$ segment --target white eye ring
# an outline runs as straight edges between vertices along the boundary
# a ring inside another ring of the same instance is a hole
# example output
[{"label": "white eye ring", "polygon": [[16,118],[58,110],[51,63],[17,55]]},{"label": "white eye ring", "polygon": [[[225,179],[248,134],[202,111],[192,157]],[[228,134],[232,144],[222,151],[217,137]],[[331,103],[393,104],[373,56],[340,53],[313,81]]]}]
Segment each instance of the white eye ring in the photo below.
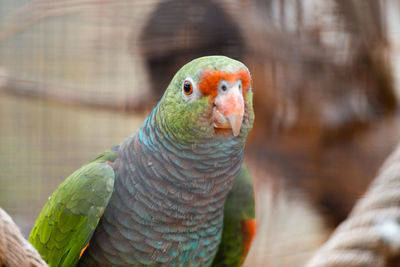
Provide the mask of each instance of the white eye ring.
[{"label": "white eye ring", "polygon": [[223,80],[218,84],[218,88],[219,92],[223,93],[227,91],[229,87],[228,82],[224,80]]},{"label": "white eye ring", "polygon": [[197,85],[191,77],[186,77],[182,83],[181,89],[182,91],[182,95],[183,95],[185,99],[193,99],[198,98],[200,94],[199,93],[197,87]]}]

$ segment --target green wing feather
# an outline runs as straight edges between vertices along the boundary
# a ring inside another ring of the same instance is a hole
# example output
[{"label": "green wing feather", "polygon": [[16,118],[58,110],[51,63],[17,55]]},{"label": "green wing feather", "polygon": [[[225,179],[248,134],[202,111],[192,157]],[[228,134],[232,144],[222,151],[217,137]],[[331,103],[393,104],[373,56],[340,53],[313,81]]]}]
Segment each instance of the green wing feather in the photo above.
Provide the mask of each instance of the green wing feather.
[{"label": "green wing feather", "polygon": [[243,164],[241,172],[235,181],[233,186],[226,200],[224,210],[224,217],[222,239],[217,253],[214,259],[212,266],[240,266],[247,252],[245,249],[246,245],[244,241],[246,238],[242,229],[244,220],[255,219],[255,208],[253,184],[248,170]]},{"label": "green wing feather", "polygon": [[81,251],[89,241],[109,201],[113,191],[115,175],[112,167],[105,163],[107,161],[114,162],[117,156],[115,151],[111,150],[107,150],[69,176],[57,189],[48,200],[41,212],[28,239],[39,252],[45,261],[51,266],[75,266],[78,262]]}]

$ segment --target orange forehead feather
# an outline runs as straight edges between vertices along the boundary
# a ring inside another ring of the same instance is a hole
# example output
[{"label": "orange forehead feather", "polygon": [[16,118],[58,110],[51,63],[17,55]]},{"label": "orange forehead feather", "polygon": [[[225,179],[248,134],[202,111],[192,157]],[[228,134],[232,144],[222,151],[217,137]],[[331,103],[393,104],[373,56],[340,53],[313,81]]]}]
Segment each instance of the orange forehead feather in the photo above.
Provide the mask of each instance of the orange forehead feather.
[{"label": "orange forehead feather", "polygon": [[232,83],[236,82],[237,80],[241,80],[243,89],[243,94],[245,94],[250,87],[251,79],[249,73],[244,69],[240,69],[235,72],[225,72],[220,70],[208,71],[204,71],[200,78],[199,83],[199,88],[203,95],[210,95],[214,97],[217,95],[219,82],[222,80]]}]

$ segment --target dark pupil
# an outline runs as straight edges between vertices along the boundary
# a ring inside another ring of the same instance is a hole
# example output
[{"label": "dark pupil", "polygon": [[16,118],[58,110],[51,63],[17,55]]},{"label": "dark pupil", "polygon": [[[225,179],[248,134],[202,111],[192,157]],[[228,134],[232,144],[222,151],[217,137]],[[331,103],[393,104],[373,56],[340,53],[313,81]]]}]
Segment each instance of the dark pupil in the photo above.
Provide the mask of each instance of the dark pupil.
[{"label": "dark pupil", "polygon": [[184,90],[187,94],[188,93],[191,91],[191,87],[192,87],[190,83],[188,82],[187,81],[184,85]]},{"label": "dark pupil", "polygon": [[227,89],[226,85],[222,85],[222,88],[221,86],[222,91],[226,91]]}]

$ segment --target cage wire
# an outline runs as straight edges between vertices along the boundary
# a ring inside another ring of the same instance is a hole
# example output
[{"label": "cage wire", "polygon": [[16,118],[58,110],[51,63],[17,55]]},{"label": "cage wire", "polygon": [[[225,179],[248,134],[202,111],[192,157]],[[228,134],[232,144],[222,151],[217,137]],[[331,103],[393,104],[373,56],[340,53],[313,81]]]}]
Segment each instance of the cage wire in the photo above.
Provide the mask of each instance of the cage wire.
[{"label": "cage wire", "polygon": [[[400,38],[396,30],[400,25],[398,1],[316,0],[261,0],[150,0],[1,0],[0,5],[0,206],[9,213],[27,237],[42,207],[56,187],[71,173],[102,151],[119,143],[138,129],[174,74],[183,64],[199,56],[222,54],[242,61],[251,69],[255,94],[256,123],[248,141],[246,157],[258,188],[270,188],[258,193],[261,233],[276,234],[272,239],[268,236],[257,237],[258,249],[250,252],[253,264],[268,263],[272,266],[297,266],[308,259],[327,234],[323,224],[323,218],[330,223],[342,220],[373,177],[380,164],[396,143],[400,132],[395,114],[398,100],[398,78],[395,70],[399,68]],[[302,221],[304,228],[286,223],[290,230],[281,229],[288,213],[292,222]],[[279,249],[270,249],[274,244],[267,240],[279,240]],[[298,249],[308,239],[307,248]],[[276,252],[279,257],[274,261],[270,259]],[[276,224],[267,214],[274,214]],[[285,190],[284,194],[277,197],[279,190]],[[304,199],[303,209],[297,208]],[[279,233],[294,233],[283,237]],[[320,229],[313,233],[308,229]]]},{"label": "cage wire", "polygon": [[[121,142],[125,138],[138,129],[144,119],[144,113],[121,113],[129,99],[136,99],[147,90],[143,65],[135,54],[129,54],[127,39],[136,36],[148,10],[151,6],[151,2],[126,1],[25,1],[0,1],[0,77],[2,90],[0,98],[0,205],[13,216],[25,235],[29,233],[33,223],[44,203],[61,181],[76,169],[102,151]],[[3,91],[11,91],[15,94],[8,94]]]}]

